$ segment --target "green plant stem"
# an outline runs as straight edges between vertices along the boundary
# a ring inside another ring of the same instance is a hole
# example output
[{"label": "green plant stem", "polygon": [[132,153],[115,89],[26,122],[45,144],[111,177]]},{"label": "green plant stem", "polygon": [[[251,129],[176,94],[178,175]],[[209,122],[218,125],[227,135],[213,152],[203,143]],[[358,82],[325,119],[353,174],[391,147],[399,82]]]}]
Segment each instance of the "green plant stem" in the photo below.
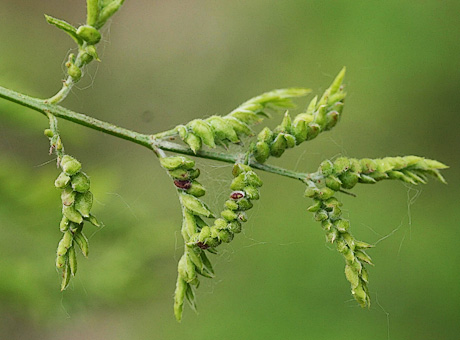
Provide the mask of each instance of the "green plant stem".
[{"label": "green plant stem", "polygon": [[[230,163],[234,163],[240,159],[242,155],[236,155],[204,150],[195,153],[188,147],[167,141],[158,139],[169,134],[171,132],[150,135],[140,133],[111,124],[65,108],[59,105],[51,103],[47,100],[40,99],[28,96],[0,86],[0,97],[23,106],[30,108],[43,114],[48,118],[50,114],[55,117],[64,119],[119,138],[124,139],[151,149],[159,156],[164,156],[164,151],[169,151],[201,158],[215,160]],[[266,164],[257,163],[252,161],[249,165],[254,168],[286,177],[304,181],[309,175],[306,173],[301,173]]]},{"label": "green plant stem", "polygon": [[[66,80],[63,83],[61,90],[47,100],[49,104],[57,104],[61,102],[65,99],[72,89],[76,82],[74,80],[71,76],[68,76]],[[83,52],[86,45],[86,43],[84,43],[84,45],[80,48],[75,60],[75,65],[79,68],[83,68],[84,64],[81,59],[82,54],[86,52]]]}]

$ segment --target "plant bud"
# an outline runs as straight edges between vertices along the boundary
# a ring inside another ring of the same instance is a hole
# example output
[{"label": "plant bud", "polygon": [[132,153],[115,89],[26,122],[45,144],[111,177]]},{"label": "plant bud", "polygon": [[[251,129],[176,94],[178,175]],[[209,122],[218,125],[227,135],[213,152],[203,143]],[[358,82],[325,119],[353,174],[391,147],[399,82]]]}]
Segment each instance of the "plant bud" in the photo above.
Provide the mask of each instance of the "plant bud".
[{"label": "plant bud", "polygon": [[211,230],[209,226],[206,226],[202,228],[198,236],[198,242],[200,242],[204,243],[210,238],[211,234]]},{"label": "plant bud", "polygon": [[389,177],[386,173],[378,171],[375,171],[366,175],[378,181],[389,178]]},{"label": "plant bud", "polygon": [[183,306],[186,292],[188,285],[179,275],[178,279],[177,280],[175,292],[174,297],[174,313],[177,321],[181,321],[183,310]]},{"label": "plant bud", "polygon": [[330,111],[332,112],[328,112],[326,116],[326,123],[325,130],[329,130],[333,128],[337,123],[340,117],[338,112],[336,111]]},{"label": "plant bud", "polygon": [[319,190],[316,186],[310,185],[311,186],[307,186],[307,187],[304,194],[307,197],[313,198],[318,196],[319,192]]},{"label": "plant bud", "polygon": [[317,200],[315,198],[314,202],[316,202],[311,206],[306,209],[310,212],[316,212],[320,209],[321,209],[323,203],[321,202],[323,201]]},{"label": "plant bud", "polygon": [[62,255],[57,255],[56,258],[56,263],[55,263],[57,268],[63,268],[66,263],[68,256],[64,254]]},{"label": "plant bud", "polygon": [[403,172],[397,171],[390,171],[386,174],[388,174],[389,178],[394,179],[402,180],[404,182],[412,184],[417,184],[414,180],[407,176],[402,173]]},{"label": "plant bud", "polygon": [[350,233],[346,232],[344,233],[342,233],[342,237],[345,241],[350,249],[353,251],[355,250],[355,245],[353,236]]},{"label": "plant bud", "polygon": [[358,249],[365,249],[374,247],[374,246],[365,242],[361,241],[355,240],[355,248]]},{"label": "plant bud", "polygon": [[333,225],[331,221],[329,220],[325,220],[321,222],[322,226],[323,229],[327,231],[330,231],[332,229]]},{"label": "plant bud", "polygon": [[361,183],[370,184],[375,184],[377,181],[373,178],[367,175],[363,174],[359,174],[359,180]]},{"label": "plant bud", "polygon": [[344,157],[338,157],[334,162],[334,172],[338,175],[348,171],[350,167],[350,161],[348,158]]},{"label": "plant bud", "polygon": [[[192,248],[185,248],[187,249],[186,252],[187,256],[188,256],[198,272],[201,273],[203,272],[204,265],[200,255],[201,251],[199,248],[194,247]],[[196,248],[196,252],[195,250]]]},{"label": "plant bud", "polygon": [[372,259],[363,251],[357,250],[355,252],[355,256],[359,259],[371,265],[373,265]]},{"label": "plant bud", "polygon": [[90,180],[88,176],[84,173],[82,171],[71,177],[71,185],[73,189],[73,190],[78,192],[83,193],[89,190],[90,186]]},{"label": "plant bud", "polygon": [[369,281],[369,276],[367,271],[363,266],[361,273],[361,279],[366,283],[370,282]]},{"label": "plant bud", "polygon": [[235,163],[232,169],[232,174],[235,178],[236,177],[242,173],[249,172],[247,171],[252,171],[252,169],[250,166],[240,163]]},{"label": "plant bud", "polygon": [[201,139],[199,137],[192,133],[188,133],[184,141],[185,143],[189,145],[189,146],[192,150],[195,153],[201,149],[202,145]]},{"label": "plant bud", "polygon": [[331,230],[327,232],[326,233],[326,241],[332,244],[337,240],[338,236],[339,235],[337,230],[333,228],[331,228]]},{"label": "plant bud", "polygon": [[213,217],[213,214],[205,204],[197,198],[195,196],[184,193],[181,193],[179,196],[181,203],[182,207],[183,206],[193,213],[197,215],[201,215],[207,217]]},{"label": "plant bud", "polygon": [[67,231],[69,227],[69,223],[70,221],[64,216],[63,216],[60,222],[60,231],[63,232]]},{"label": "plant bud", "polygon": [[234,221],[233,221],[228,224],[228,228],[231,232],[236,233],[240,233],[242,229],[242,227],[241,223],[237,220],[236,220]]},{"label": "plant bud", "polygon": [[218,235],[219,238],[222,242],[227,243],[231,242],[232,241],[234,236],[233,233],[227,230],[219,230]]},{"label": "plant bud", "polygon": [[57,178],[55,181],[55,187],[59,188],[63,188],[66,187],[69,182],[71,178],[66,174],[63,171]]},{"label": "plant bud", "polygon": [[62,276],[61,287],[61,291],[65,290],[70,282],[71,274],[70,266],[67,263],[64,267]]},{"label": "plant bud", "polygon": [[251,200],[244,198],[243,198],[239,200],[237,204],[240,211],[241,210],[248,210],[252,208],[253,206],[252,202],[249,201]]},{"label": "plant bud", "polygon": [[258,200],[260,196],[259,195],[259,190],[256,188],[252,186],[245,186],[243,190],[245,193],[247,198],[251,199],[252,200]]},{"label": "plant bud", "polygon": [[257,142],[255,146],[254,153],[253,155],[257,162],[262,163],[264,163],[268,158],[270,154],[270,149],[269,145],[265,142]]},{"label": "plant bud", "polygon": [[80,231],[74,233],[74,240],[81,250],[82,254],[86,257],[88,257],[89,249],[89,244],[88,240],[84,234]]},{"label": "plant bud", "polygon": [[64,205],[62,209],[62,212],[65,217],[69,220],[78,224],[82,223],[83,222],[83,218],[81,214],[72,206],[66,206]]},{"label": "plant bud", "polygon": [[323,221],[327,219],[328,219],[328,215],[326,211],[324,210],[319,210],[315,213],[314,217],[316,221]]},{"label": "plant bud", "polygon": [[229,114],[229,116],[233,117],[249,125],[260,123],[263,119],[255,113],[251,111],[242,109],[238,109]]},{"label": "plant bud", "polygon": [[290,134],[284,134],[284,137],[286,141],[288,149],[289,148],[293,148],[296,144],[296,140],[294,136]]},{"label": "plant bud", "polygon": [[75,276],[77,269],[77,262],[76,253],[74,247],[70,247],[68,253],[68,261],[70,268],[72,276]]},{"label": "plant bud", "polygon": [[250,170],[245,173],[245,177],[248,184],[255,187],[260,187],[264,184],[263,183],[262,181],[254,171]]},{"label": "plant bud", "polygon": [[188,134],[187,128],[183,125],[179,125],[174,129],[176,129],[181,139],[185,141],[186,138]]},{"label": "plant bud", "polygon": [[226,139],[230,140],[233,143],[238,143],[239,141],[238,135],[236,133],[232,126],[227,123],[222,117],[218,116],[213,116],[207,119],[207,120],[213,129],[216,137],[221,140],[225,140]]},{"label": "plant bud", "polygon": [[82,74],[81,70],[79,67],[72,63],[66,63],[67,71],[68,75],[73,78],[73,79],[75,82],[79,80],[81,78]]},{"label": "plant bud", "polygon": [[230,222],[237,219],[238,216],[234,211],[230,210],[224,210],[221,212],[221,216],[226,220],[229,222]]},{"label": "plant bud", "polygon": [[44,135],[50,138],[52,138],[54,136],[53,132],[49,129],[45,129],[44,131]]},{"label": "plant bud", "polygon": [[101,39],[101,35],[99,31],[93,27],[92,26],[82,25],[84,26],[80,26],[77,30],[76,33],[81,39],[85,41],[90,45],[94,45],[98,43]]},{"label": "plant bud", "polygon": [[92,224],[97,227],[100,227],[101,225],[99,221],[97,219],[93,214],[89,214],[89,217],[85,217],[85,219],[89,221]]},{"label": "plant bud", "polygon": [[281,126],[282,131],[288,134],[291,133],[291,118],[288,112],[285,112],[285,114],[282,121]]},{"label": "plant bud", "polygon": [[365,158],[360,160],[361,167],[361,171],[366,174],[371,173],[377,170],[377,164],[374,160],[367,158]]},{"label": "plant bud", "polygon": [[274,139],[274,135],[272,131],[267,127],[266,127],[261,130],[257,137],[258,141],[262,142],[269,143]]},{"label": "plant bud", "polygon": [[321,200],[326,200],[332,197],[335,193],[335,191],[327,187],[324,187],[319,190],[317,194],[317,198],[318,198]]},{"label": "plant bud", "polygon": [[72,176],[76,174],[80,171],[81,167],[81,163],[74,158],[68,155],[64,155],[60,163],[61,167],[63,170],[67,175]]},{"label": "plant bud", "polygon": [[332,162],[330,160],[326,160],[320,163],[319,170],[325,178],[326,177],[332,175],[334,170]]},{"label": "plant bud", "polygon": [[358,286],[352,289],[352,293],[354,297],[361,306],[364,307],[366,306],[367,296],[367,295],[363,288],[361,284],[358,284]]},{"label": "plant bud", "polygon": [[196,277],[195,267],[189,257],[185,254],[181,257],[181,258],[178,264],[178,272],[180,276],[184,281],[189,282],[193,281]]},{"label": "plant bud", "polygon": [[299,122],[294,121],[294,124],[292,128],[292,132],[295,138],[296,142],[297,146],[298,145],[303,142],[307,139],[307,129],[306,122],[302,120],[297,121]]},{"label": "plant bud", "polygon": [[206,189],[200,183],[196,181],[192,181],[191,184],[191,186],[187,189],[187,193],[196,197],[200,197],[205,195],[206,191]]},{"label": "plant bud", "polygon": [[349,227],[350,224],[348,220],[342,219],[340,219],[334,222],[335,229],[336,228],[340,233],[344,233],[348,231]]},{"label": "plant bud", "polygon": [[327,187],[335,191],[339,191],[341,187],[342,183],[338,177],[331,175],[330,176],[326,178],[325,183]]},{"label": "plant bud", "polygon": [[342,188],[346,189],[350,189],[354,187],[358,182],[359,178],[357,174],[350,171],[349,172],[345,172],[340,175],[339,178],[342,183]]},{"label": "plant bud", "polygon": [[287,142],[282,133],[281,133],[276,136],[274,140],[270,146],[270,154],[275,157],[281,157],[287,147],[288,147]]},{"label": "plant bud", "polygon": [[318,124],[314,123],[311,123],[307,124],[307,140],[311,140],[317,137],[320,132],[321,132],[321,128]]},{"label": "plant bud", "polygon": [[355,271],[351,266],[347,265],[346,264],[345,270],[345,274],[347,279],[351,284],[352,288],[356,288],[358,286],[359,282],[359,277],[358,272]]},{"label": "plant bud", "polygon": [[331,212],[329,213],[329,217],[331,220],[335,220],[339,219],[342,214],[341,210],[338,206],[334,206],[336,207],[333,207]]},{"label": "plant bud", "polygon": [[214,140],[214,133],[210,125],[208,125],[205,121],[198,119],[192,121],[188,124],[195,135],[201,138],[202,142],[206,145],[212,148],[216,147]]},{"label": "plant bud", "polygon": [[242,135],[253,136],[254,134],[250,127],[246,124],[238,119],[234,117],[228,116],[222,118],[234,129],[234,130],[238,135]]},{"label": "plant bud", "polygon": [[216,229],[226,229],[228,224],[228,222],[221,218],[219,218],[214,221],[214,225]]},{"label": "plant bud", "polygon": [[314,122],[320,126],[320,127],[324,128],[326,124],[326,113],[327,106],[325,105],[320,105],[318,109],[315,113],[315,118]]},{"label": "plant bud", "polygon": [[237,216],[237,220],[241,222],[247,222],[247,217],[246,213],[242,212],[239,212]]},{"label": "plant bud", "polygon": [[234,211],[239,209],[238,203],[237,203],[233,200],[230,199],[225,202],[225,207],[229,209],[230,210]]},{"label": "plant bud", "polygon": [[66,206],[70,206],[74,204],[76,198],[76,194],[77,194],[71,187],[67,187],[63,189],[61,193],[61,198],[62,204]]},{"label": "plant bud", "polygon": [[[407,171],[409,170],[402,170],[402,173],[406,176],[412,179],[416,182],[419,183],[426,184],[427,180],[427,179],[413,172],[418,170]],[[388,175],[384,174],[387,176],[388,179]],[[373,176],[372,176],[373,178],[375,177]]]},{"label": "plant bud", "polygon": [[233,190],[239,191],[245,188],[247,185],[246,177],[244,173],[240,173],[238,176],[233,179],[231,184],[230,187]]},{"label": "plant bud", "polygon": [[76,198],[75,199],[75,204],[74,206],[77,211],[84,217],[89,217],[90,211],[92,207],[93,201],[93,194],[89,191],[86,192],[77,194]]},{"label": "plant bud", "polygon": [[195,162],[191,159],[187,157],[183,156],[174,156],[170,157],[166,157],[160,158],[160,163],[162,167],[168,170],[184,169],[186,170],[193,169],[195,165]]}]

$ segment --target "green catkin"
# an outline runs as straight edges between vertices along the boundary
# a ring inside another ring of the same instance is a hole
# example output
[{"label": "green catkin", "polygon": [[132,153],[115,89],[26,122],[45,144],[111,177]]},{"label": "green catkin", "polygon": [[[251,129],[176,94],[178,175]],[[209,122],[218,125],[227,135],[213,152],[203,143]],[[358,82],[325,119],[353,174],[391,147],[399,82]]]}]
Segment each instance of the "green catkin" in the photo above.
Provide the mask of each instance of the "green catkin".
[{"label": "green catkin", "polygon": [[317,137],[319,133],[332,129],[337,123],[341,115],[343,108],[343,104],[346,94],[343,90],[342,84],[345,73],[344,67],[330,86],[324,93],[319,102],[316,96],[310,103],[306,112],[299,114],[292,120],[289,114],[286,112],[281,124],[274,129],[272,133],[269,133],[270,129],[266,128],[258,135],[258,141],[253,148],[253,157],[260,163],[265,162],[270,156],[279,157],[283,154],[286,149],[291,148],[307,140],[311,140]]},{"label": "green catkin", "polygon": [[263,183],[250,166],[238,163],[234,165],[232,172],[234,179],[231,186],[233,191],[224,205],[224,209],[221,213],[222,218],[217,218],[210,227],[201,217],[214,217],[207,205],[198,198],[204,195],[204,188],[196,180],[184,179],[188,176],[176,177],[181,171],[192,172],[199,174],[192,159],[182,156],[162,157],[159,162],[167,170],[177,189],[182,207],[183,221],[181,231],[185,245],[184,253],[178,264],[178,275],[174,299],[174,314],[179,322],[182,316],[184,301],[187,300],[192,309],[196,309],[195,295],[193,286],[198,287],[199,283],[199,276],[210,278],[214,277],[214,270],[205,252],[216,253],[215,248],[222,243],[228,243],[232,241],[235,233],[241,232],[242,222],[248,221],[245,212],[253,206],[250,196],[245,191],[252,191],[251,196],[258,198],[258,189]]},{"label": "green catkin", "polygon": [[334,197],[335,193],[344,189],[351,189],[358,183],[370,184],[386,179],[396,179],[408,183],[415,184],[426,183],[427,176],[432,176],[446,183],[439,171],[448,167],[439,162],[416,156],[406,156],[404,157],[388,157],[381,159],[358,159],[342,157],[338,158],[334,161],[326,160],[321,163],[317,172],[310,175],[306,181],[307,185],[305,196],[313,198],[314,204],[309,207],[309,211],[314,213],[315,220],[319,221],[326,233],[326,241],[336,245],[337,250],[342,254],[346,262],[345,275],[351,285],[352,295],[362,307],[370,306],[370,299],[368,291],[368,272],[363,265],[368,264],[373,265],[371,257],[364,251],[372,246],[364,242],[356,240],[349,231],[350,222],[342,218],[341,208],[342,204]]},{"label": "green catkin", "polygon": [[66,290],[72,276],[75,276],[77,269],[77,260],[75,246],[76,245],[80,248],[84,256],[88,257],[88,241],[82,232],[83,224],[86,219],[96,226],[101,226],[95,216],[90,213],[93,201],[93,194],[89,191],[90,187],[89,177],[81,171],[81,163],[74,158],[68,155],[64,155],[60,161],[61,173],[55,181],[55,186],[61,190],[62,212],[63,216],[61,220],[59,228],[63,235],[58,245],[56,253],[56,267],[62,270],[62,275],[61,290]]}]

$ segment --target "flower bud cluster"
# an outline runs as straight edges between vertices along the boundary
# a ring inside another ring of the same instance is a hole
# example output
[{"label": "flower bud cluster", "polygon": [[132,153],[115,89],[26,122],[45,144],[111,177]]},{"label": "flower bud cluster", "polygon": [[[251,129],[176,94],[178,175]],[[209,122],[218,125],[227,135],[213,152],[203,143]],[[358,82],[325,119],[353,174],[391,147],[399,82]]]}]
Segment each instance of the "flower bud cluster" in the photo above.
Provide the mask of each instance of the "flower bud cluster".
[{"label": "flower bud cluster", "polygon": [[195,153],[201,149],[204,144],[211,148],[215,148],[218,145],[226,147],[231,143],[238,144],[243,136],[254,136],[254,132],[250,126],[261,122],[264,117],[268,117],[267,110],[284,108],[293,106],[290,98],[306,95],[310,90],[299,88],[289,88],[271,91],[251,99],[241,105],[226,116],[212,116],[206,119],[197,119],[190,122],[186,125],[179,125],[175,129],[181,138]]},{"label": "flower bud cluster", "polygon": [[[343,218],[341,210],[342,203],[332,196],[329,191],[324,192],[320,189],[312,191],[306,190],[310,193],[315,192],[315,194],[309,196],[314,198],[314,204],[307,209],[311,212],[314,212],[315,220],[321,222],[322,226],[326,233],[326,241],[335,244],[337,249],[343,256],[346,262],[345,273],[347,279],[351,285],[351,290],[354,297],[362,307],[370,306],[370,299],[367,286],[368,282],[368,273],[364,266],[365,263],[373,265],[371,258],[366,254],[364,250],[373,246],[364,242],[356,240],[349,231],[349,221]],[[312,187],[315,185],[311,182],[307,184]]]},{"label": "flower bud cluster", "polygon": [[123,4],[124,0],[107,0],[103,1],[97,0],[87,0],[87,25],[82,25],[77,28],[62,20],[46,15],[45,16],[48,23],[54,25],[68,34],[79,46],[79,53],[77,58],[72,53],[69,57],[66,63],[67,71],[73,82],[79,81],[82,75],[82,67],[89,63],[94,59],[99,61],[95,45],[99,43],[102,37],[99,30],[106,22]]},{"label": "flower bud cluster", "polygon": [[291,148],[305,141],[313,139],[317,137],[319,133],[332,129],[337,123],[342,113],[346,94],[343,90],[342,84],[345,73],[345,67],[337,76],[329,88],[324,93],[319,102],[317,97],[313,98],[305,112],[298,115],[292,120],[289,114],[286,112],[282,123],[273,130],[273,131],[266,127],[257,136],[258,141],[255,146],[253,151],[253,155],[256,160],[261,163],[265,162],[270,156],[280,157],[287,148]]},{"label": "flower bud cluster", "polygon": [[341,189],[351,189],[358,183],[363,183],[372,184],[385,179],[396,179],[411,184],[425,184],[427,180],[427,176],[432,176],[444,183],[446,183],[439,170],[446,169],[447,166],[437,161],[415,156],[407,156],[403,157],[387,157],[379,159],[368,159],[370,158],[358,159],[341,157],[332,162],[328,160],[322,162],[315,177],[322,178],[326,187],[332,190],[337,191]]},{"label": "flower bud cluster", "polygon": [[79,247],[84,256],[88,257],[88,240],[82,231],[84,222],[86,220],[99,227],[100,225],[95,216],[90,213],[93,202],[93,196],[90,190],[90,182],[89,178],[85,173],[81,172],[81,163],[74,158],[68,155],[64,155],[59,163],[62,171],[55,181],[55,186],[61,190],[62,212],[63,216],[60,223],[60,229],[63,234],[57,249],[56,264],[57,268],[62,269],[62,277],[61,290],[66,289],[70,281],[71,276],[75,276],[77,269],[77,261],[76,257],[75,244]]}]

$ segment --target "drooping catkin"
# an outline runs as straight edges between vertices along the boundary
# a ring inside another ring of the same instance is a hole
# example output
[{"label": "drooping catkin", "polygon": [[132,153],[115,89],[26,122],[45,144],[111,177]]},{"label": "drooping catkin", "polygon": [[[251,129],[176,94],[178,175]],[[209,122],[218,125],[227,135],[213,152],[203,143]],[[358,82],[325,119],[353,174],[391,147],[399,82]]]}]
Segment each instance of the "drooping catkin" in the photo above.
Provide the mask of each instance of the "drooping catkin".
[{"label": "drooping catkin", "polygon": [[387,157],[380,159],[360,159],[341,157],[332,161],[326,160],[321,163],[317,172],[310,174],[305,181],[307,185],[305,196],[313,198],[314,204],[307,209],[315,214],[315,220],[319,221],[326,232],[326,241],[336,245],[337,250],[343,255],[346,263],[345,272],[346,278],[350,282],[353,296],[363,307],[371,305],[367,286],[368,282],[368,273],[364,266],[366,264],[372,264],[372,260],[364,251],[372,245],[355,239],[349,231],[349,221],[342,218],[341,204],[335,196],[337,192],[351,189],[358,183],[372,184],[385,179],[396,179],[411,184],[425,184],[428,176],[432,176],[446,183],[439,170],[447,168],[447,166],[437,161],[415,156],[406,156],[404,157]]},{"label": "drooping catkin", "polygon": [[100,225],[95,216],[90,213],[93,202],[93,195],[90,191],[90,182],[89,178],[85,173],[81,172],[81,163],[74,158],[68,155],[64,155],[59,163],[62,171],[55,181],[55,186],[61,190],[62,212],[63,215],[60,224],[60,230],[63,234],[58,246],[56,254],[56,267],[62,270],[62,277],[61,290],[66,290],[72,276],[75,276],[77,269],[77,261],[75,247],[75,243],[79,248],[84,256],[88,257],[88,241],[82,230],[85,219],[99,228]]},{"label": "drooping catkin", "polygon": [[214,271],[206,252],[217,253],[216,247],[223,243],[228,243],[232,241],[235,234],[240,233],[242,228],[242,223],[247,221],[246,211],[252,208],[253,204],[251,201],[259,198],[258,188],[262,185],[262,181],[249,166],[239,163],[235,164],[232,171],[234,178],[230,186],[233,191],[224,205],[224,209],[221,213],[221,217],[214,220],[212,225],[208,225],[202,218],[213,218],[214,216],[208,207],[198,198],[204,195],[205,189],[195,180],[199,175],[199,170],[194,168],[194,161],[185,156],[173,156],[160,159],[162,166],[167,170],[177,188],[182,209],[183,218],[181,231],[185,245],[184,253],[178,264],[178,275],[174,297],[174,314],[179,322],[182,317],[184,300],[187,300],[192,309],[196,309],[194,288],[199,286],[199,276],[210,278],[214,277]]}]

